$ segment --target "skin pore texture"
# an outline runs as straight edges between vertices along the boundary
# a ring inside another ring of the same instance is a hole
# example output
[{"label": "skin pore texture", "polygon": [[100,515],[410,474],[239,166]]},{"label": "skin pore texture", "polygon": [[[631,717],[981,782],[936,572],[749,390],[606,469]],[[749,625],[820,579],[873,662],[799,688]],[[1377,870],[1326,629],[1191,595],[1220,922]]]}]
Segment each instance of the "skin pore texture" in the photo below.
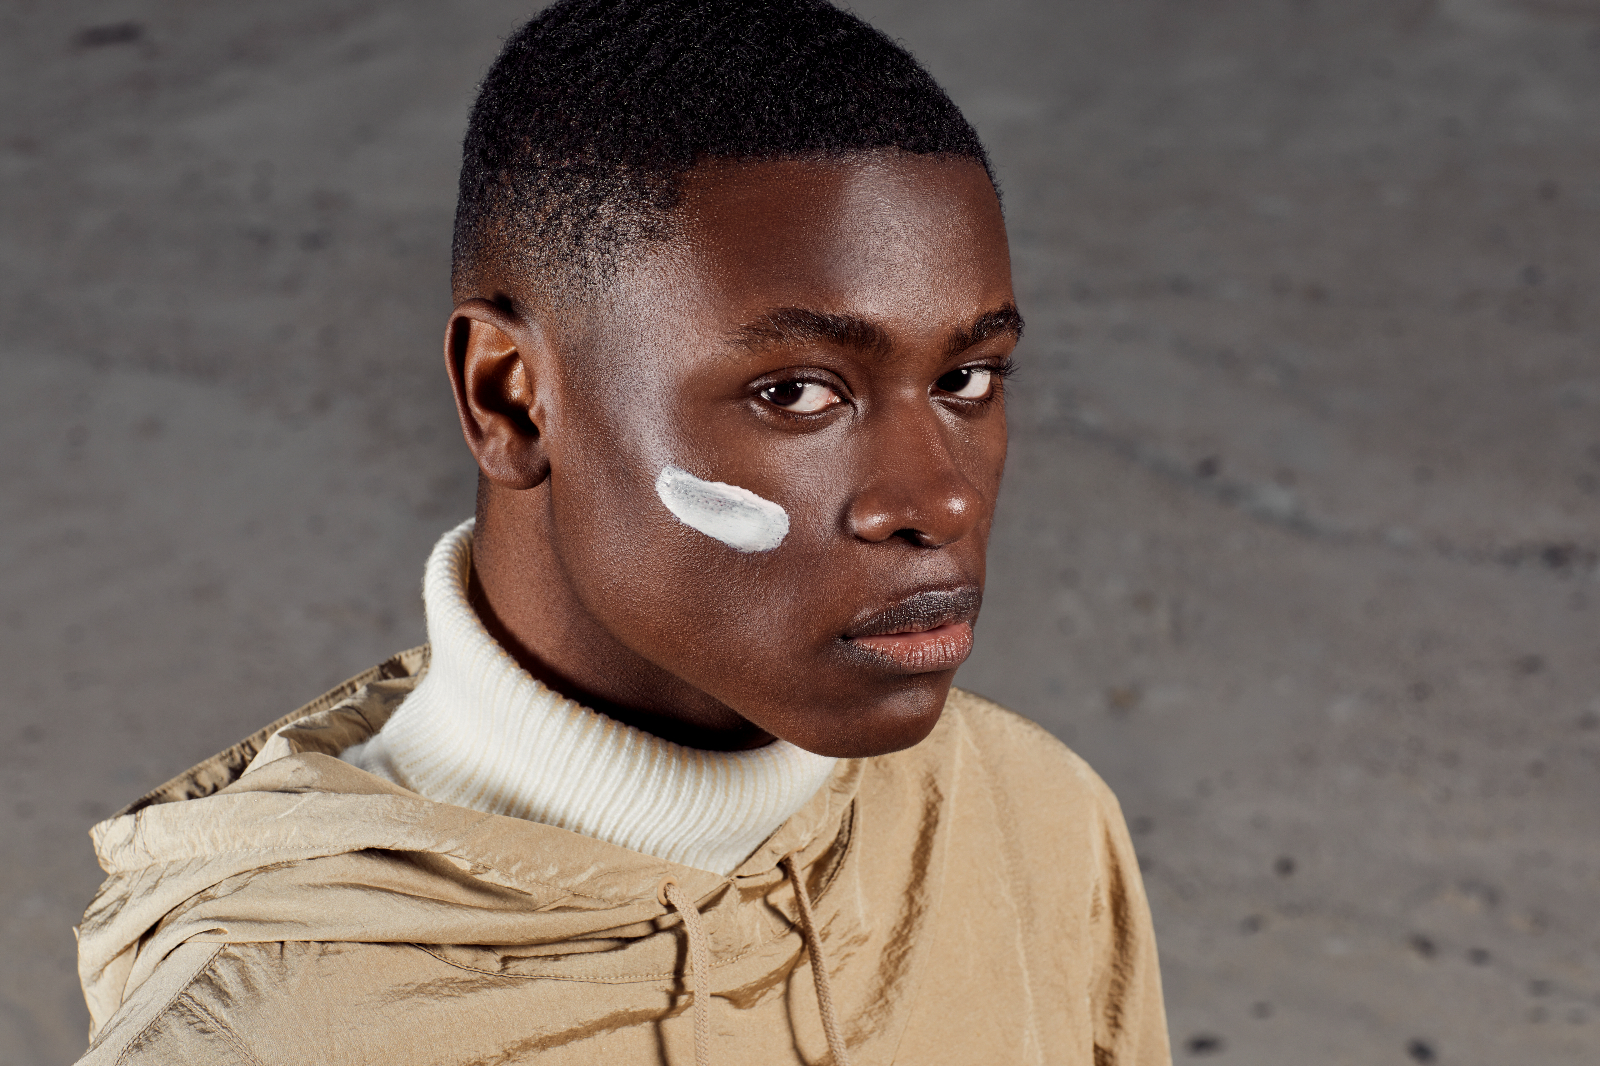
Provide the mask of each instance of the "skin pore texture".
[{"label": "skin pore texture", "polygon": [[[933,729],[959,662],[969,653],[984,580],[985,550],[1007,449],[1002,377],[1019,334],[1002,213],[984,168],[972,160],[884,152],[820,161],[703,162],[686,177],[676,237],[627,259],[588,307],[549,311],[514,288],[458,292],[445,350],[466,438],[482,470],[470,598],[492,634],[538,679],[585,705],[673,741],[717,751],[755,747],[779,737],[823,756],[862,757],[912,746]],[[667,468],[743,490],[786,516],[787,530],[770,548],[739,549],[676,514],[657,487]]]}]

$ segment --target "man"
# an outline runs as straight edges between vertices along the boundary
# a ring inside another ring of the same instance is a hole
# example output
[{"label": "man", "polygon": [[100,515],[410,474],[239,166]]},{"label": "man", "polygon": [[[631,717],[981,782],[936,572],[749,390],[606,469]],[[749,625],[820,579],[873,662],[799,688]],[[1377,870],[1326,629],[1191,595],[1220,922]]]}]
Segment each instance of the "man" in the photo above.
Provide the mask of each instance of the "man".
[{"label": "man", "polygon": [[999,203],[982,145],[951,102],[902,49],[821,0],[565,0],[513,35],[481,88],[465,144],[446,361],[464,431],[481,471],[477,517],[444,536],[425,568],[429,647],[399,655],[152,793],[95,830],[108,880],[80,929],[82,974],[96,1032],[85,1063],[885,1062],[1155,1064],[1169,1061],[1154,948],[1136,863],[1114,799],[1088,768],[1038,728],[950,685],[971,644],[1006,445],[1003,383],[1020,330]]}]

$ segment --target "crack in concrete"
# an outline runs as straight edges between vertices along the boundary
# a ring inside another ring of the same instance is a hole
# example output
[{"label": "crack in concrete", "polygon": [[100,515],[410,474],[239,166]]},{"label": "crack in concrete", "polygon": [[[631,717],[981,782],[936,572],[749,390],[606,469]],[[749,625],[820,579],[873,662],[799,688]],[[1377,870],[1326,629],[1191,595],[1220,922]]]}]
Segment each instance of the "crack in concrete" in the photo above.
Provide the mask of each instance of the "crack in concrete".
[{"label": "crack in concrete", "polygon": [[1148,446],[1133,437],[1115,433],[1087,412],[1064,405],[1055,416],[1036,425],[1039,430],[1064,429],[1069,435],[1102,448],[1173,484],[1215,501],[1252,519],[1306,539],[1344,547],[1373,546],[1399,553],[1421,555],[1473,565],[1521,569],[1534,568],[1561,576],[1600,580],[1600,541],[1583,543],[1575,541],[1521,542],[1487,547],[1462,545],[1441,536],[1423,536],[1405,528],[1368,529],[1338,525],[1309,513],[1291,491],[1274,484],[1263,484],[1225,477],[1214,471],[1201,471],[1171,455]]}]

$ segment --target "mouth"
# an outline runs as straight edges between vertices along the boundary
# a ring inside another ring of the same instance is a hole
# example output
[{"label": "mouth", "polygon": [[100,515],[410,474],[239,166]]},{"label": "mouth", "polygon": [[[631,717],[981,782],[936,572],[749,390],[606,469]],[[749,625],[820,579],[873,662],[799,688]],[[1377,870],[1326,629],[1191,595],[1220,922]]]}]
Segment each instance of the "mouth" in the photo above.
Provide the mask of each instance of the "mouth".
[{"label": "mouth", "polygon": [[924,591],[906,597],[857,621],[844,636],[845,643],[882,665],[889,665],[904,673],[923,673],[956,669],[969,655],[973,642],[973,624],[981,604],[981,593],[974,585],[960,588]]}]

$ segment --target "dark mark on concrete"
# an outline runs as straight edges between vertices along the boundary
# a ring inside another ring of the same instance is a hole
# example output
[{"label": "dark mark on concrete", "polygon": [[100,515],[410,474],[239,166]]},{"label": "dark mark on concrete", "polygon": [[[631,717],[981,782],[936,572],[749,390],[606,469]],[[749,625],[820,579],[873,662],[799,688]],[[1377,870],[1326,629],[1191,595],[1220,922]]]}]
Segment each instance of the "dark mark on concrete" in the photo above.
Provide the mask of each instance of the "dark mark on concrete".
[{"label": "dark mark on concrete", "polygon": [[1409,1057],[1414,1061],[1420,1063],[1431,1063],[1436,1061],[1437,1054],[1431,1043],[1421,1039],[1412,1039],[1407,1045],[1406,1050]]},{"label": "dark mark on concrete", "polygon": [[1142,687],[1135,684],[1108,687],[1105,694],[1108,711],[1114,716],[1119,717],[1127,715],[1138,707],[1143,697]]},{"label": "dark mark on concrete", "polygon": [[93,48],[136,43],[143,39],[145,31],[143,25],[133,20],[85,28],[73,37],[73,43],[79,48]]}]

